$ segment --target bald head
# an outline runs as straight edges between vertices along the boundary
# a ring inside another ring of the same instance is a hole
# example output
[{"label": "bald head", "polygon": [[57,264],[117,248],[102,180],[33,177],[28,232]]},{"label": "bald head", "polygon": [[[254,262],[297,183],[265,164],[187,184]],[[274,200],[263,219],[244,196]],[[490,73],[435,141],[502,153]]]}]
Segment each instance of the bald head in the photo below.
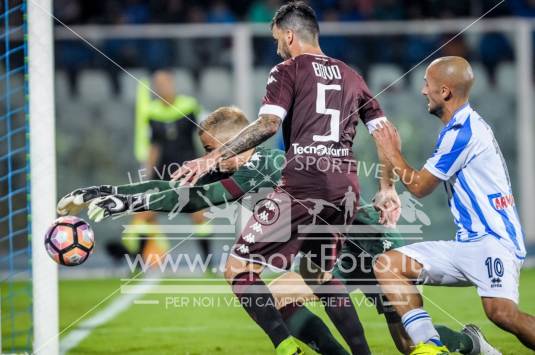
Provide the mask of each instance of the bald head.
[{"label": "bald head", "polygon": [[472,69],[469,63],[463,57],[449,56],[439,58],[433,61],[428,67],[425,74],[425,85],[422,92],[429,100],[429,112],[440,117],[445,113],[449,112],[467,101],[474,81],[474,77]]},{"label": "bald head", "polygon": [[431,76],[441,84],[450,88],[453,92],[454,96],[462,97],[468,99],[469,93],[474,81],[474,77],[472,69],[468,61],[461,57],[450,56],[436,59],[429,66],[427,70],[427,76]]}]

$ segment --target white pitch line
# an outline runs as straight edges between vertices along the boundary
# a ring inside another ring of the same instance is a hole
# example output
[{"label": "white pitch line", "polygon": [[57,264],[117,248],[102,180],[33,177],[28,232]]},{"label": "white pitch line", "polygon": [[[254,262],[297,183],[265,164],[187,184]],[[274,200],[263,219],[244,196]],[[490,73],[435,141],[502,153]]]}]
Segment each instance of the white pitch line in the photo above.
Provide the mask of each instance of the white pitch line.
[{"label": "white pitch line", "polygon": [[116,317],[116,316],[130,307],[134,301],[147,293],[157,285],[154,283],[143,283],[133,287],[132,292],[119,296],[106,307],[92,317],[85,320],[79,323],[78,327],[73,330],[60,340],[60,354],[63,355],[81,343],[95,328],[104,324]]},{"label": "white pitch line", "polygon": [[160,301],[158,300],[134,300],[133,303],[137,305],[156,305],[160,304]]}]

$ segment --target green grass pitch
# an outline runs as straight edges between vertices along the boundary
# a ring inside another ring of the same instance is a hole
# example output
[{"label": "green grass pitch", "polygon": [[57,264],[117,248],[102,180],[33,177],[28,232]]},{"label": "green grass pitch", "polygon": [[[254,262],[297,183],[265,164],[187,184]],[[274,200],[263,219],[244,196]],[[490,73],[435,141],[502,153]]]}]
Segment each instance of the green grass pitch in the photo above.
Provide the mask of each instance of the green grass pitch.
[{"label": "green grass pitch", "polygon": [[[183,306],[165,307],[165,296],[146,295],[145,299],[159,299],[160,305],[134,305],[111,321],[96,329],[69,354],[236,354],[273,354],[274,352],[268,339],[256,325],[240,307],[228,306],[224,302],[230,295],[217,296],[213,302],[208,301],[204,306],[194,306],[180,295]],[[426,308],[436,322],[457,328],[461,326],[444,312],[448,312],[461,322],[478,324],[492,342],[506,354],[532,354],[526,349],[512,336],[500,330],[486,319],[476,292],[475,288],[465,288],[425,287],[424,292],[425,296],[438,305],[442,310],[433,305],[430,301],[425,302]],[[117,280],[104,280],[102,281],[65,281],[61,283],[61,328],[65,327],[95,303],[115,290],[121,283]],[[365,329],[373,354],[395,354],[396,350],[391,340],[382,316],[377,315],[375,309],[365,305],[361,301],[361,294],[357,292],[354,296],[356,302],[361,304],[358,310]],[[521,279],[521,309],[535,315],[535,269],[523,271]],[[310,307],[325,319],[328,319],[320,306]]]},{"label": "green grass pitch", "polygon": [[[148,300],[159,300],[160,304],[142,305],[133,303],[124,311],[110,321],[92,330],[89,336],[68,353],[71,354],[270,354],[274,353],[269,340],[241,308],[236,306],[227,306],[225,300],[232,300],[231,294],[215,296],[211,302],[204,298],[205,305],[192,305],[194,295],[170,295],[180,297],[181,305],[165,307],[166,295],[147,294],[143,299]],[[460,321],[466,323],[475,323],[483,329],[489,340],[505,354],[533,354],[526,349],[512,336],[500,330],[486,319],[475,289],[465,288],[425,287],[424,293],[438,308],[429,301],[424,302],[426,309],[432,315],[434,322],[444,324],[457,329],[461,326],[445,313],[449,313]],[[115,279],[93,280],[60,281],[60,328],[64,331],[62,337],[78,327],[75,321],[125,283]],[[374,354],[397,354],[382,316],[377,315],[375,309],[362,303],[362,296],[358,292],[353,294],[358,307],[358,311],[365,328],[367,337]],[[535,269],[522,271],[520,292],[521,296],[521,309],[535,315]],[[87,314],[88,318],[107,306],[114,298],[120,296],[120,291]],[[321,307],[312,305],[311,309],[327,320],[327,318]],[[334,332],[332,325],[326,322]]]}]

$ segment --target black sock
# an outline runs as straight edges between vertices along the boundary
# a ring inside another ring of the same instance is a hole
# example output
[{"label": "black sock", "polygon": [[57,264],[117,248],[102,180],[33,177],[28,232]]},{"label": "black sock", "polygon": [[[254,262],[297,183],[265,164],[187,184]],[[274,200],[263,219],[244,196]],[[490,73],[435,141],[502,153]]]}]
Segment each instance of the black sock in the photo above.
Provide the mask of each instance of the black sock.
[{"label": "black sock", "polygon": [[321,354],[336,355],[348,355],[348,353],[334,337],[328,328],[320,318],[309,310],[306,306],[292,303],[281,308],[280,312],[291,334],[298,339],[303,342],[316,351]]},{"label": "black sock", "polygon": [[362,355],[371,353],[364,334],[364,330],[360,321],[358,315],[350,297],[344,285],[338,279],[334,279],[319,286],[316,286],[315,293],[325,307],[326,312],[350,348],[352,353]]},{"label": "black sock", "polygon": [[290,333],[284,322],[280,313],[275,306],[275,301],[266,284],[263,282],[258,274],[246,272],[237,275],[234,279],[232,285],[233,291],[240,301],[242,305],[251,317],[264,331],[270,338],[276,348],[283,340],[290,336]]}]

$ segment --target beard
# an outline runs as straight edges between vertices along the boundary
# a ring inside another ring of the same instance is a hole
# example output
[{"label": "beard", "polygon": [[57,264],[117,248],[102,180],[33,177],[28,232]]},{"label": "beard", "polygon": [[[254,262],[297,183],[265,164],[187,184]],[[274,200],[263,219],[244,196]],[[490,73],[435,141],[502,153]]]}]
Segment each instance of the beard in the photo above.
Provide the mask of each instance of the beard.
[{"label": "beard", "polygon": [[291,57],[289,46],[284,43],[283,43],[278,51],[278,55],[284,60],[290,59]]},{"label": "beard", "polygon": [[432,106],[431,104],[429,107],[429,113],[439,118],[441,118],[443,114],[444,110],[442,106],[438,105]]}]

